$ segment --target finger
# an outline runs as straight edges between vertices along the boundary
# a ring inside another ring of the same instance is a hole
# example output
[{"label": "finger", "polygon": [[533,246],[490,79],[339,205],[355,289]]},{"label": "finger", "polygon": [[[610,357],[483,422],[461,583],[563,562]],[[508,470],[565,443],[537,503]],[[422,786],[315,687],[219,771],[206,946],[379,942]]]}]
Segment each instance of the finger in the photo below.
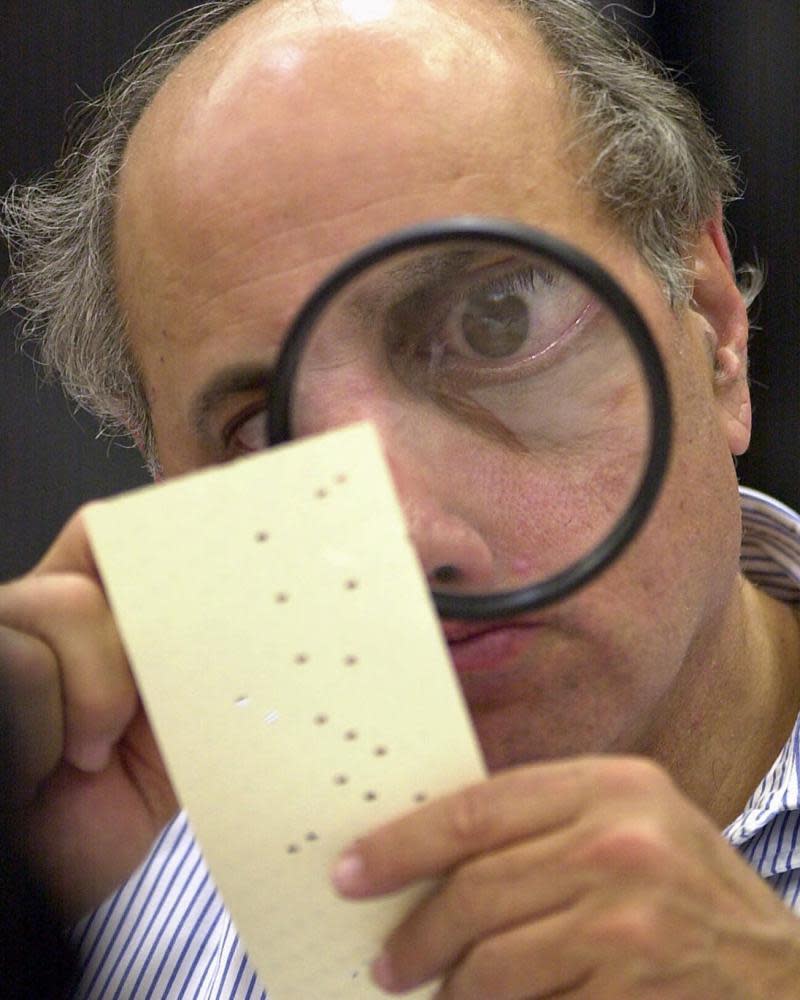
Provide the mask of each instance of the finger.
[{"label": "finger", "polygon": [[71,764],[85,771],[98,771],[104,767],[112,748],[134,715],[137,705],[137,693],[113,618],[99,586],[89,578],[76,574],[61,573],[38,577],[33,575],[0,587],[0,624],[38,639],[49,647],[57,661],[64,720],[63,757]]},{"label": "finger", "polygon": [[58,663],[50,647],[37,638],[0,626],[0,725],[3,737],[4,801],[9,805],[23,804],[30,800],[39,784],[55,769],[61,756],[63,741],[63,721]]},{"label": "finger", "polygon": [[85,525],[85,512],[90,505],[85,505],[71,517],[56,539],[31,573],[35,576],[59,573],[79,573],[100,582],[100,575],[95,562]]},{"label": "finger", "polygon": [[356,898],[391,892],[417,879],[439,876],[465,860],[523,839],[542,836],[574,824],[585,808],[590,793],[587,769],[581,761],[567,761],[515,769],[427,804],[415,811],[385,825],[355,843],[339,858],[332,872],[333,883],[342,894]]},{"label": "finger", "polygon": [[576,905],[592,888],[593,880],[587,872],[564,863],[572,854],[576,837],[573,831],[558,833],[483,856],[460,867],[399,925],[384,945],[383,958],[393,971],[394,980],[407,989],[443,975],[480,941],[522,924],[542,920]]},{"label": "finger", "polygon": [[547,1000],[554,997],[565,998],[577,997],[586,987],[594,972],[591,962],[571,947],[574,922],[571,914],[557,914],[536,923],[520,926],[484,940],[474,947],[445,979],[435,996],[435,1000]]}]

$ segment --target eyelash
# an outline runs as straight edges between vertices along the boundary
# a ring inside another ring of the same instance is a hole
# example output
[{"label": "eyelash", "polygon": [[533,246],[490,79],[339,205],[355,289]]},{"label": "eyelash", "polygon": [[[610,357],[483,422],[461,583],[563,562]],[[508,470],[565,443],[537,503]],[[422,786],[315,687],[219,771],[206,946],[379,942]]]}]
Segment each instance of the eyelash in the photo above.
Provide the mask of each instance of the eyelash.
[{"label": "eyelash", "polygon": [[541,286],[552,287],[555,283],[553,273],[532,266],[505,274],[500,274],[495,277],[490,276],[483,282],[476,287],[468,286],[456,297],[455,301],[459,302],[475,292],[502,294],[537,291]]},{"label": "eyelash", "polygon": [[[552,288],[556,283],[553,273],[530,265],[521,269],[494,274],[490,273],[478,285],[465,282],[462,287],[456,288],[440,308],[440,312],[447,316],[471,295],[477,293],[490,294],[535,293],[541,288]],[[498,374],[506,372],[507,366],[497,365]],[[435,319],[432,324],[436,328],[439,324],[439,320]],[[425,333],[421,340],[428,338],[429,334]],[[486,371],[485,364],[482,370]],[[468,367],[465,362],[464,369]]]}]

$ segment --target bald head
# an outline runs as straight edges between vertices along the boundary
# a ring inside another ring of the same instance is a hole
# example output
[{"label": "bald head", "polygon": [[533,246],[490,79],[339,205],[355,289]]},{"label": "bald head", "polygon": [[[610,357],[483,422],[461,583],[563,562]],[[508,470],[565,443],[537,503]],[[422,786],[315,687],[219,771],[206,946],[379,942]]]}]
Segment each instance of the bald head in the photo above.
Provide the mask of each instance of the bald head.
[{"label": "bald head", "polygon": [[[196,240],[205,219],[204,241],[230,238],[225,226],[257,225],[262,238],[306,227],[319,256],[342,253],[342,240],[323,231],[330,220],[366,210],[373,203],[437,184],[454,193],[476,175],[495,169],[507,188],[513,180],[519,206],[533,187],[546,188],[544,175],[565,169],[564,117],[553,70],[540,45],[533,44],[529,27],[514,16],[480,4],[433,5],[423,0],[289,4],[269,0],[252,6],[212,34],[169,78],[136,129],[128,151],[121,190],[123,226],[145,224],[171,239]],[[282,245],[281,264],[289,269],[308,259],[308,240],[296,241],[297,257]],[[428,217],[429,210],[410,210],[389,226]],[[383,223],[364,236],[380,235]]]},{"label": "bald head", "polygon": [[[212,0],[188,13],[149,50],[143,50],[96,105],[82,115],[83,129],[50,184],[17,189],[6,209],[6,234],[22,267],[13,279],[16,307],[30,314],[41,338],[43,359],[79,403],[99,416],[104,425],[131,434],[155,468],[157,460],[150,400],[154,389],[142,376],[139,328],[167,321],[144,313],[137,298],[152,302],[167,289],[171,300],[192,269],[208,265],[211,283],[238,240],[254,234],[273,239],[272,265],[289,269],[338,260],[356,242],[406,222],[466,211],[503,214],[544,226],[593,251],[586,237],[596,204],[657,276],[673,303],[689,303],[692,242],[732,185],[729,166],[691,101],[653,68],[588,0],[357,0],[300,2]],[[581,179],[565,213],[553,204],[561,196],[549,182]],[[362,226],[348,234],[332,222],[357,213]],[[506,189],[498,198],[489,192],[500,177]],[[440,196],[432,205],[424,190],[433,184]],[[261,274],[267,260],[250,258]],[[195,259],[173,260],[188,248]],[[372,211],[383,200],[386,213]]]},{"label": "bald head", "polygon": [[[117,232],[119,283],[131,335],[156,423],[162,415],[159,383],[168,375],[172,420],[177,387],[187,381],[186,358],[177,345],[189,345],[199,369],[212,363],[203,353],[220,327],[241,338],[243,354],[264,357],[264,336],[269,334],[273,353],[289,320],[317,282],[348,253],[389,231],[424,220],[466,214],[520,219],[557,233],[595,254],[611,235],[587,224],[595,210],[572,171],[566,112],[554,68],[526,23],[492,5],[406,0],[370,4],[340,1],[320,4],[258,3],[214,32],[169,77],[134,132],[121,176]],[[259,309],[256,313],[242,299],[258,290]],[[164,449],[172,434],[160,435],[161,459],[171,468]]]}]

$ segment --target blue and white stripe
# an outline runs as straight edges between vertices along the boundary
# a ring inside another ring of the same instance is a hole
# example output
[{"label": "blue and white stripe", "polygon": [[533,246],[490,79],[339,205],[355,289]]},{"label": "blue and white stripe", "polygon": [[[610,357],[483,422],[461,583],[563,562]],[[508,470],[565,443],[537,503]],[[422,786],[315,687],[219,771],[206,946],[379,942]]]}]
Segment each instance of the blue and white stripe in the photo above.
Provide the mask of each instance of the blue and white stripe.
[{"label": "blue and white stripe", "polygon": [[[800,913],[800,719],[772,767],[750,797],[742,813],[723,833],[726,837],[796,913]],[[743,543],[742,548],[742,567],[750,579],[773,596],[788,603],[800,604],[800,517],[788,507],[757,491],[742,488]]]},{"label": "blue and white stripe", "polygon": [[[79,980],[72,995],[77,1000],[266,1000],[267,995],[247,957],[230,918],[207,871],[185,815],[181,814],[167,827],[138,871],[102,906],[73,930],[72,939],[80,960]],[[796,912],[800,913],[800,719],[772,768],[752,795],[741,815],[723,833]],[[800,517],[786,506],[754,490],[742,489],[743,546],[742,569],[756,584],[783,601],[800,603]]]},{"label": "blue and white stripe", "polygon": [[83,1000],[251,1000],[266,1000],[267,995],[243,949],[233,924],[212,881],[184,814],[180,814],[162,833],[143,865],[110,899],[72,931],[72,942],[79,956],[79,979],[72,995]]},{"label": "blue and white stripe", "polygon": [[752,582],[778,599],[790,603],[800,603],[800,517],[787,506],[760,492],[747,488],[741,488],[743,535],[741,562],[745,573]]}]

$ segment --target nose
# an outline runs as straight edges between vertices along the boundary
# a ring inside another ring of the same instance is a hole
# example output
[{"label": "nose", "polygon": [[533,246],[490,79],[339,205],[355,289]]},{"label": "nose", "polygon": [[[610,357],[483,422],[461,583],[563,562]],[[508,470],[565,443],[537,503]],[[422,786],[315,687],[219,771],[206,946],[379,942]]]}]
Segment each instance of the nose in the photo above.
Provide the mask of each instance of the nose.
[{"label": "nose", "polygon": [[312,397],[306,392],[299,392],[292,419],[294,437],[303,437],[368,419],[376,428],[418,559],[432,589],[477,593],[491,590],[496,568],[492,548],[480,525],[490,521],[490,511],[481,516],[480,496],[474,481],[474,442],[467,441],[464,434],[430,404],[392,396],[382,387],[361,378],[351,368],[345,377],[339,372],[334,384],[322,391],[318,380]]},{"label": "nose", "polygon": [[410,447],[400,426],[388,427],[385,421],[375,421],[387,461],[404,513],[409,534],[431,588],[475,593],[491,590],[495,571],[495,562],[490,544],[475,522],[464,511],[474,508],[475,497],[462,496],[463,500],[472,500],[469,504],[457,504],[452,489],[458,490],[468,469],[453,469],[456,455],[430,454],[432,442],[428,440],[429,454],[423,455],[423,441]]}]

